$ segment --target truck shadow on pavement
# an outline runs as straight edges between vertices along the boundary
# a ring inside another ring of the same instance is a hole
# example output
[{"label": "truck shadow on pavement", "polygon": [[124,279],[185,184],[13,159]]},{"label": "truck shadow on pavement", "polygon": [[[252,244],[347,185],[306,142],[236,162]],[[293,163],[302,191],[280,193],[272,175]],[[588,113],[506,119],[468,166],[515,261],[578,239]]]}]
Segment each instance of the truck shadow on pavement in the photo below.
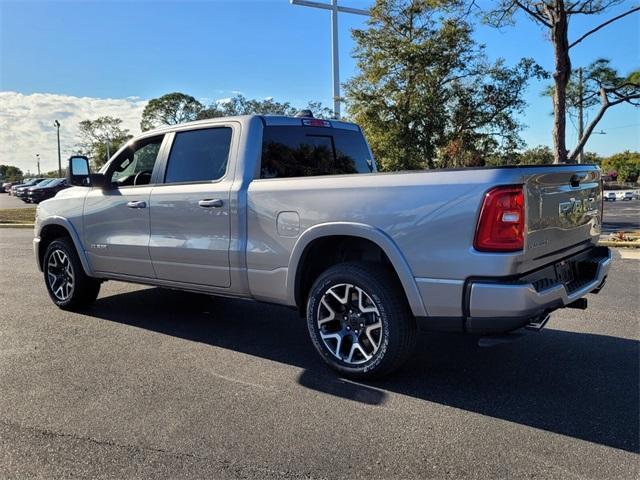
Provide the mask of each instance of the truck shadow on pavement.
[{"label": "truck shadow on pavement", "polygon": [[324,393],[374,405],[383,404],[389,392],[393,392],[632,452],[639,452],[639,341],[607,336],[547,329],[512,343],[491,348],[479,348],[469,337],[441,334],[421,334],[418,346],[409,365],[386,380],[366,383],[342,380],[322,364],[308,338],[305,322],[291,309],[270,305],[152,288],[100,298],[86,313],[91,316],[292,365],[304,369],[298,380],[301,385]]}]

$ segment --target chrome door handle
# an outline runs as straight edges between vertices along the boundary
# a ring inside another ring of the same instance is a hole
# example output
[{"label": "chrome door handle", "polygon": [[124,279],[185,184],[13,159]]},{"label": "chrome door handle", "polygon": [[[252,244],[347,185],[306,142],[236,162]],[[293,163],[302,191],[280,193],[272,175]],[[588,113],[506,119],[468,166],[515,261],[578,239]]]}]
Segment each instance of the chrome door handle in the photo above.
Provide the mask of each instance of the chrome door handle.
[{"label": "chrome door handle", "polygon": [[208,208],[215,207],[213,208],[218,208],[223,206],[223,201],[220,199],[203,199],[198,202],[198,205],[202,207]]},{"label": "chrome door handle", "polygon": [[145,201],[130,201],[125,205],[130,208],[136,208],[134,209],[145,208],[147,206]]}]

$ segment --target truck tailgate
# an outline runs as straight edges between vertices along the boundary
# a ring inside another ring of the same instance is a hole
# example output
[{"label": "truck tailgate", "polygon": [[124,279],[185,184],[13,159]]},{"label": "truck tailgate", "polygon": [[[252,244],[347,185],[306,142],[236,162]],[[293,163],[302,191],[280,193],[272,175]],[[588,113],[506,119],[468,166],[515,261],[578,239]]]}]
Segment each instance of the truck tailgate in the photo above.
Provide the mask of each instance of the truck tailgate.
[{"label": "truck tailgate", "polygon": [[536,259],[562,251],[583,243],[596,242],[600,233],[602,214],[602,193],[599,169],[595,166],[576,166],[570,167],[561,166],[529,175],[525,179],[526,232],[525,237],[525,256],[530,259]]}]

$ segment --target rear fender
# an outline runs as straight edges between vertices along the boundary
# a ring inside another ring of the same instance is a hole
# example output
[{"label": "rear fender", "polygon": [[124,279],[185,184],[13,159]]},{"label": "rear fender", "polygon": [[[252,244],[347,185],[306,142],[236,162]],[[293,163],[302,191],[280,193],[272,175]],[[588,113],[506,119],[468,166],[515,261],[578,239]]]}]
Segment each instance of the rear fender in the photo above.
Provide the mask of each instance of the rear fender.
[{"label": "rear fender", "polygon": [[288,301],[289,305],[296,305],[296,283],[300,262],[307,247],[313,241],[320,238],[330,236],[348,236],[359,237],[371,241],[380,247],[388,257],[400,280],[411,310],[415,316],[426,316],[426,311],[420,295],[412,272],[404,257],[393,240],[383,231],[370,225],[350,222],[336,222],[316,225],[308,229],[300,236],[295,245],[290,258],[286,281]]}]

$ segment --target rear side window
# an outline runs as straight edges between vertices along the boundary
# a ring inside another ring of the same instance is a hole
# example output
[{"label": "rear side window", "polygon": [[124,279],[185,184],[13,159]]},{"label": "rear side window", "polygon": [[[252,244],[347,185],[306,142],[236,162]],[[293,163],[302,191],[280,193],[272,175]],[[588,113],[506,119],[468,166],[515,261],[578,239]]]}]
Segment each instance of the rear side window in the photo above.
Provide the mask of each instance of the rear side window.
[{"label": "rear side window", "polygon": [[164,183],[194,182],[218,180],[224,176],[227,166],[232,134],[232,129],[228,127],[213,128],[188,131],[176,133],[169,157]]},{"label": "rear side window", "polygon": [[369,173],[375,171],[375,165],[361,133],[357,131],[320,127],[268,126],[264,128],[263,137],[261,170],[261,178],[281,178],[358,173]]}]

